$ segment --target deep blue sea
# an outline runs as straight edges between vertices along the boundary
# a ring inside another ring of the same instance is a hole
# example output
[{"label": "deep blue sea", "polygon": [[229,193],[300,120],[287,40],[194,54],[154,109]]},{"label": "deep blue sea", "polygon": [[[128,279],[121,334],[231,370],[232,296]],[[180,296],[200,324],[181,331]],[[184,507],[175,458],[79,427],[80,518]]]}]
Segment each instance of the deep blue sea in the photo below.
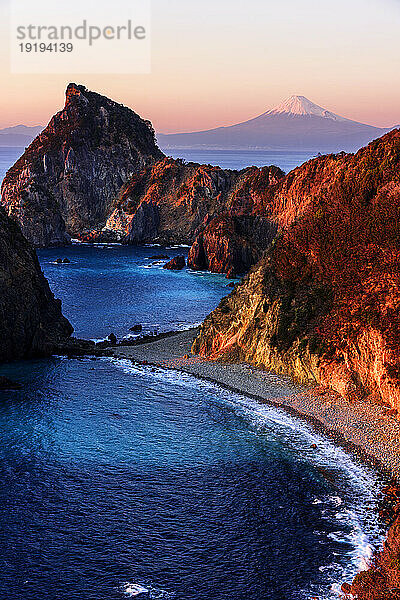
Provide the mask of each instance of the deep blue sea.
[{"label": "deep blue sea", "polygon": [[[93,245],[77,244],[66,248],[39,250],[38,255],[45,274],[55,295],[63,300],[63,311],[74,327],[76,336],[98,340],[103,339],[112,332],[120,338],[130,335],[129,328],[136,324],[141,324],[145,333],[184,329],[193,324],[201,322],[210,311],[230,290],[225,276],[199,272],[184,271],[175,272],[161,268],[168,261],[152,259],[151,256],[166,255],[172,258],[177,255],[187,255],[188,247],[163,248],[158,246],[136,247],[103,244]],[[69,258],[70,264],[56,264],[57,258]]]},{"label": "deep blue sea", "polygon": [[[20,391],[0,393],[0,600],[115,600],[133,597],[135,584],[149,588],[152,599],[201,600],[334,600],[341,583],[350,579],[371,554],[371,546],[380,540],[380,525],[373,515],[380,477],[299,420],[280,411],[186,375],[114,359],[55,359],[27,361],[0,366],[0,373],[24,384]],[[146,331],[184,328],[202,319],[229,290],[225,277],[201,273],[165,271],[151,255],[186,253],[184,248],[93,246],[78,244],[71,247],[39,251],[41,266],[79,336],[100,340],[113,331],[119,338],[129,334],[129,327],[140,322]],[[270,397],[294,392],[289,383],[270,377]],[[69,257],[70,264],[56,265],[58,258]]]},{"label": "deep blue sea", "polygon": [[239,170],[249,166],[255,166],[260,167],[268,165],[274,165],[280,167],[283,171],[287,173],[315,156],[315,153],[300,151],[236,150],[185,149],[168,149],[164,150],[165,154],[174,158],[182,158],[189,161],[220,166],[225,169],[234,169]]}]

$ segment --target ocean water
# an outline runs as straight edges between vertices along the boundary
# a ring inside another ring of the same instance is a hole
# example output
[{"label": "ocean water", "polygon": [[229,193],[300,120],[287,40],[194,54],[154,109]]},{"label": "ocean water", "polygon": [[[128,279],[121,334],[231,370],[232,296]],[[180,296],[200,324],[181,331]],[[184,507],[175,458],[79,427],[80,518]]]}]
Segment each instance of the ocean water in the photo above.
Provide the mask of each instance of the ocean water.
[{"label": "ocean water", "polygon": [[0,185],[7,171],[22,154],[24,152],[24,148],[10,147],[0,147]]},{"label": "ocean water", "polygon": [[[315,156],[312,152],[286,151],[242,150],[182,149],[165,149],[165,154],[174,158],[182,158],[188,161],[207,164],[217,165],[227,169],[235,169],[239,170],[249,166],[256,166],[260,167],[268,165],[275,165],[279,167],[287,173]],[[1,182],[7,170],[23,152],[24,148],[10,148],[0,147],[0,182]]]},{"label": "ocean water", "polygon": [[0,396],[0,597],[9,600],[116,600],[131,597],[135,584],[151,589],[151,597],[184,600],[295,600],[338,598],[335,589],[345,579],[351,578],[362,561],[370,555],[369,541],[379,539],[378,526],[366,511],[375,505],[376,477],[302,424],[280,412],[185,375],[131,365],[128,361],[55,358],[3,366],[1,372],[23,383],[23,390]]},{"label": "ocean water", "polygon": [[[142,324],[144,333],[184,329],[193,324],[201,322],[210,311],[230,290],[227,286],[229,282],[224,276],[185,270],[176,272],[161,268],[168,261],[151,259],[151,256],[164,254],[173,257],[180,254],[187,256],[188,247],[165,248],[157,246],[137,247],[116,245],[97,245],[75,244],[69,247],[38,250],[38,255],[43,270],[56,297],[61,298],[63,303],[63,311],[74,327],[76,336],[96,340],[105,339],[112,331],[119,338],[131,335],[128,329],[136,324]],[[57,258],[69,258],[70,264],[56,264]]]},{"label": "ocean water", "polygon": [[[1,365],[0,373],[24,384],[20,391],[0,393],[0,599],[11,600],[115,600],[132,597],[137,584],[150,590],[152,599],[203,600],[332,600],[337,598],[341,582],[350,580],[371,555],[371,548],[381,540],[380,524],[373,514],[380,477],[292,416],[213,385],[173,371],[135,366],[128,361],[108,359],[72,359],[56,358]],[[225,277],[203,273],[165,271],[151,255],[168,253],[171,257],[188,251],[184,248],[92,246],[77,243],[71,247],[39,251],[39,261],[55,293],[63,302],[63,309],[80,336],[99,340],[113,331],[119,338],[129,334],[129,327],[140,322],[146,331],[184,328],[202,319],[228,291]],[[293,394],[294,388],[287,383],[278,393]],[[277,395],[276,380],[271,377],[270,396]],[[54,261],[67,256],[71,262],[60,266]]]},{"label": "ocean water", "polygon": [[185,149],[165,149],[163,153],[174,158],[182,158],[189,162],[189,161],[220,166],[225,169],[230,169],[239,170],[249,166],[255,166],[260,167],[268,165],[274,165],[280,167],[285,173],[289,172],[315,156],[316,153],[295,151],[237,150]]}]

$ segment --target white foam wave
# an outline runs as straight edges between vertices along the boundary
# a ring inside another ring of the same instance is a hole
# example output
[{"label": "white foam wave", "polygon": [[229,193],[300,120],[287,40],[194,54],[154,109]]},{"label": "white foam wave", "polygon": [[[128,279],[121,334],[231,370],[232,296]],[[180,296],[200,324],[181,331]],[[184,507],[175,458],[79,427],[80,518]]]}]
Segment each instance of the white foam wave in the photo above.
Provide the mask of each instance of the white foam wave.
[{"label": "white foam wave", "polygon": [[[313,504],[320,506],[322,516],[328,508],[328,519],[339,527],[346,525],[350,532],[338,531],[322,534],[338,543],[347,544],[352,548],[348,551],[349,561],[345,566],[334,563],[330,565],[321,565],[321,569],[328,573],[330,591],[311,590],[321,600],[337,600],[342,581],[351,581],[357,572],[368,567],[373,551],[383,540],[378,523],[370,518],[371,510],[376,504],[377,499],[378,479],[374,472],[366,466],[358,462],[344,450],[316,431],[308,424],[278,408],[271,406],[237,393],[231,392],[211,382],[200,380],[189,374],[167,369],[137,365],[126,359],[104,358],[128,374],[146,376],[160,380],[171,385],[188,388],[199,387],[212,394],[217,402],[229,407],[259,431],[267,430],[274,435],[293,451],[298,459],[310,464],[323,474],[325,470],[339,482],[341,495],[322,496],[314,499]],[[309,598],[310,589],[303,596]],[[270,383],[274,386],[274,378]]]},{"label": "white foam wave", "polygon": [[145,588],[146,587],[139,585],[141,584],[130,583],[128,582],[124,584],[123,589],[123,593],[127,596],[133,598],[142,598],[149,597],[150,592],[149,589]]},{"label": "white foam wave", "polygon": [[174,597],[174,593],[157,587],[152,585],[144,585],[136,583],[124,582],[119,588],[122,593],[126,596],[132,598],[136,598],[141,599],[150,598],[150,600],[169,600]]}]

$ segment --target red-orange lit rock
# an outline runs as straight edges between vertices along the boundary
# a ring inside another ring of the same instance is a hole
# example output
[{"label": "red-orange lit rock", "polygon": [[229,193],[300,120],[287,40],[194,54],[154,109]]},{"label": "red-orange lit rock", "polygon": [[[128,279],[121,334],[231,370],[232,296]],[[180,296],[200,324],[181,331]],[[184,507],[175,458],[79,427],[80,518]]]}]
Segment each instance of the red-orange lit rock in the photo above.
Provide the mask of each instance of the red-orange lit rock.
[{"label": "red-orange lit rock", "polygon": [[154,132],[150,124],[131,110],[79,85],[69,84],[66,91],[66,100],[64,108],[52,118],[48,125],[7,173],[2,185],[2,203],[9,215],[19,222],[25,237],[36,246],[62,245],[70,242],[70,236],[75,237],[86,231],[102,228],[113,207],[113,203],[122,185],[147,165],[161,158],[163,154],[156,145]]},{"label": "red-orange lit rock", "polygon": [[373,394],[395,408],[400,409],[400,185],[400,131],[394,131],[353,155],[328,156],[316,159],[295,170],[280,183],[267,189],[266,195],[275,197],[268,201],[282,230],[265,257],[205,321],[193,348],[195,352],[205,356],[248,361],[280,373],[288,373],[302,382],[316,381],[330,386],[349,399]]}]

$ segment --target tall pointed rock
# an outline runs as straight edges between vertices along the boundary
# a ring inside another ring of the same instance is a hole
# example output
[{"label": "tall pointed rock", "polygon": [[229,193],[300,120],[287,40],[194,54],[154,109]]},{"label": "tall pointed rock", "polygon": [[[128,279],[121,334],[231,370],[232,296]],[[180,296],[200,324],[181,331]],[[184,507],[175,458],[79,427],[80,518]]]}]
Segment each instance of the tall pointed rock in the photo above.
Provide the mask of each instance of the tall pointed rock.
[{"label": "tall pointed rock", "polygon": [[163,156],[156,143],[153,127],[130,109],[99,94],[89,91],[83,86],[72,83],[67,86],[65,107],[51,119],[48,125],[35,139],[21,157],[7,173],[2,185],[1,202],[10,216],[19,222],[25,237],[38,247],[69,244],[70,238],[86,229],[102,228],[109,214],[114,200],[122,185],[134,175]]}]

